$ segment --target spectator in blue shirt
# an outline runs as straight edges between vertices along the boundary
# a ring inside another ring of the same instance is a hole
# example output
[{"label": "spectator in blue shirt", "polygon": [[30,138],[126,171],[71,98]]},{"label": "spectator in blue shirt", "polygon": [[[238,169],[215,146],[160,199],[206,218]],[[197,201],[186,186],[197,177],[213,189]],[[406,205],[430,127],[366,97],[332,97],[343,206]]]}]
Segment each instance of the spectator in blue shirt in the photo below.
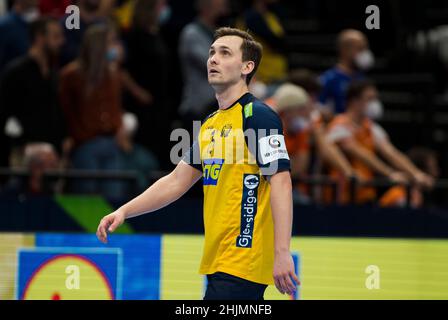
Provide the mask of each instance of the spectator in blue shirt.
[{"label": "spectator in blue shirt", "polygon": [[30,44],[28,25],[39,17],[39,13],[37,5],[37,0],[14,0],[12,8],[10,12],[0,19],[0,70],[2,70],[6,64],[15,58],[24,55],[29,48]]},{"label": "spectator in blue shirt", "polygon": [[337,46],[339,57],[336,65],[321,75],[320,80],[323,87],[319,99],[321,104],[325,105],[332,113],[337,114],[341,113],[345,111],[345,103],[346,89],[352,81],[359,80],[364,78],[364,72],[370,69],[374,63],[374,57],[372,53],[369,49],[369,45],[368,40],[364,34],[358,30],[348,29],[342,31],[339,35],[337,41]]}]

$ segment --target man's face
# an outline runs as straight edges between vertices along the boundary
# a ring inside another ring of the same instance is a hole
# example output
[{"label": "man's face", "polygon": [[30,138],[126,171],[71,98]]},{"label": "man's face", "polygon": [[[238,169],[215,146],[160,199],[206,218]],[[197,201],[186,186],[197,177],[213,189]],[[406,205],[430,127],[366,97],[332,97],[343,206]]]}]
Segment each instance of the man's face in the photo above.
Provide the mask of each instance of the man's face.
[{"label": "man's face", "polygon": [[349,55],[352,60],[354,60],[358,54],[364,51],[369,49],[368,43],[367,43],[366,39],[362,38],[358,38],[360,39],[353,40],[353,41],[349,47]]},{"label": "man's face", "polygon": [[375,87],[369,87],[365,89],[363,93],[359,99],[359,110],[363,115],[367,114],[367,110],[369,103],[370,103],[378,99],[378,93]]},{"label": "man's face", "polygon": [[49,23],[47,27],[47,31],[45,36],[44,37],[45,46],[47,51],[52,55],[57,55],[59,52],[64,42],[64,37],[62,27],[56,22],[52,23]]},{"label": "man's face", "polygon": [[293,109],[287,110],[284,113],[285,118],[290,119],[301,118],[307,121],[311,119],[311,116],[312,108],[310,100],[307,104]]},{"label": "man's face", "polygon": [[225,36],[216,40],[211,46],[209,52],[209,58],[207,62],[208,80],[211,86],[228,86],[236,83],[241,80],[242,76],[247,75],[253,70],[253,63],[245,62],[242,61],[242,55],[241,46],[243,40],[237,36]]}]

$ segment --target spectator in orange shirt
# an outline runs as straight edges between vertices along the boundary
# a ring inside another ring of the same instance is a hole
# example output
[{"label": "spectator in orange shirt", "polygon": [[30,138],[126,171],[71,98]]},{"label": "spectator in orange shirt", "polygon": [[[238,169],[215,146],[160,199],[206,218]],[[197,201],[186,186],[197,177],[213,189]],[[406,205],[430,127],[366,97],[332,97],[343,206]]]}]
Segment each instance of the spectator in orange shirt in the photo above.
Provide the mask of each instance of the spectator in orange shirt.
[{"label": "spectator in orange shirt", "polygon": [[[412,162],[421,170],[427,173],[434,178],[439,177],[439,169],[437,156],[435,152],[427,148],[421,147],[417,147],[412,149],[407,153]],[[404,186],[396,186],[391,188],[380,198],[379,205],[382,207],[403,207],[406,205],[407,197],[407,192]],[[413,185],[410,190],[410,206],[414,208],[420,208],[424,203],[423,188],[418,185]]]},{"label": "spectator in orange shirt", "polygon": [[[375,86],[368,79],[352,83],[347,90],[347,110],[333,119],[328,127],[327,138],[338,145],[348,157],[352,166],[358,175],[364,180],[371,180],[378,174],[388,177],[391,181],[399,183],[406,183],[410,177],[419,184],[429,186],[433,184],[433,179],[415,166],[407,157],[394,147],[385,131],[376,123],[370,120],[366,113],[370,104],[378,102],[378,93]],[[363,186],[356,189],[354,201],[358,204],[371,203],[376,200],[376,188]],[[349,202],[350,195],[347,183],[343,183],[339,203],[345,204]],[[331,169],[330,174],[333,178],[337,178],[341,175],[337,170]],[[381,160],[379,156],[385,159],[388,164]]]},{"label": "spectator in orange shirt", "polygon": [[[312,147],[314,144],[320,157],[343,172],[348,176],[352,176],[353,172],[348,161],[334,145],[326,141],[322,125],[317,110],[315,110],[313,101],[306,91],[300,87],[290,83],[286,83],[279,87],[272,98],[267,101],[279,114],[283,122],[286,145],[291,159],[291,169],[293,178],[307,177],[310,173],[313,174],[313,170],[310,170]],[[309,193],[307,188],[300,184],[299,188],[303,194]],[[304,197],[302,202],[307,202]]]}]

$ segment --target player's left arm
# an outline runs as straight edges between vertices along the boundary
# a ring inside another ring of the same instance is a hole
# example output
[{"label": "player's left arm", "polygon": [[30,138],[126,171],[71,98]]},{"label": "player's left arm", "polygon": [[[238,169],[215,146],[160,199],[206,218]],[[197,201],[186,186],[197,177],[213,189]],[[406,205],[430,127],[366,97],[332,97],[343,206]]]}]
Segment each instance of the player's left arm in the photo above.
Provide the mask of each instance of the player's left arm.
[{"label": "player's left arm", "polygon": [[272,214],[274,226],[274,246],[275,254],[273,275],[276,287],[282,294],[286,293],[291,294],[295,291],[296,286],[293,282],[293,279],[298,286],[299,280],[295,274],[293,259],[289,251],[292,227],[292,217],[293,213],[292,200],[292,185],[290,173],[290,159],[286,147],[281,120],[275,112],[267,106],[259,103],[254,103],[252,111],[245,113],[249,115],[245,119],[245,129],[253,129],[256,133],[256,145],[248,143],[250,152],[257,156],[257,163],[263,176],[267,179],[271,186],[270,197]]},{"label": "player's left arm", "polygon": [[293,213],[292,194],[292,183],[289,171],[281,171],[269,177],[268,180],[271,186],[271,191],[270,195],[271,201],[271,207],[274,225],[274,245],[275,255],[273,275],[276,287],[282,294],[286,293],[291,294],[296,290],[296,286],[292,280],[298,285],[300,284],[298,277],[295,273],[294,264],[290,251],[290,243],[292,228]]}]

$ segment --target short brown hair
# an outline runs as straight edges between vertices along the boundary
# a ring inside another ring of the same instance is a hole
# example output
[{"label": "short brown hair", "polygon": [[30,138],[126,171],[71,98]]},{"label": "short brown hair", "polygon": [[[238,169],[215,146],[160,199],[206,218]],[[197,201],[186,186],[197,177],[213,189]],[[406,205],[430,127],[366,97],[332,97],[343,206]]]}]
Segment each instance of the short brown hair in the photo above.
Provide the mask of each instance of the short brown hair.
[{"label": "short brown hair", "polygon": [[243,41],[241,46],[242,56],[242,61],[253,61],[255,66],[252,72],[248,74],[246,80],[246,82],[248,85],[255,74],[261,61],[262,57],[262,46],[259,42],[255,41],[253,37],[247,32],[235,28],[225,27],[217,29],[214,35],[214,41],[222,37],[227,36],[236,36],[242,38]]},{"label": "short brown hair", "polygon": [[347,104],[353,101],[354,100],[361,98],[361,97],[367,89],[374,88],[375,88],[375,86],[374,82],[368,79],[363,79],[361,80],[357,80],[352,82],[348,87],[346,93],[346,100]]},{"label": "short brown hair", "polygon": [[319,81],[317,75],[311,71],[307,69],[294,69],[289,72],[288,81],[296,85],[301,87],[306,90],[308,94],[315,95],[319,94],[322,88],[322,86]]}]

